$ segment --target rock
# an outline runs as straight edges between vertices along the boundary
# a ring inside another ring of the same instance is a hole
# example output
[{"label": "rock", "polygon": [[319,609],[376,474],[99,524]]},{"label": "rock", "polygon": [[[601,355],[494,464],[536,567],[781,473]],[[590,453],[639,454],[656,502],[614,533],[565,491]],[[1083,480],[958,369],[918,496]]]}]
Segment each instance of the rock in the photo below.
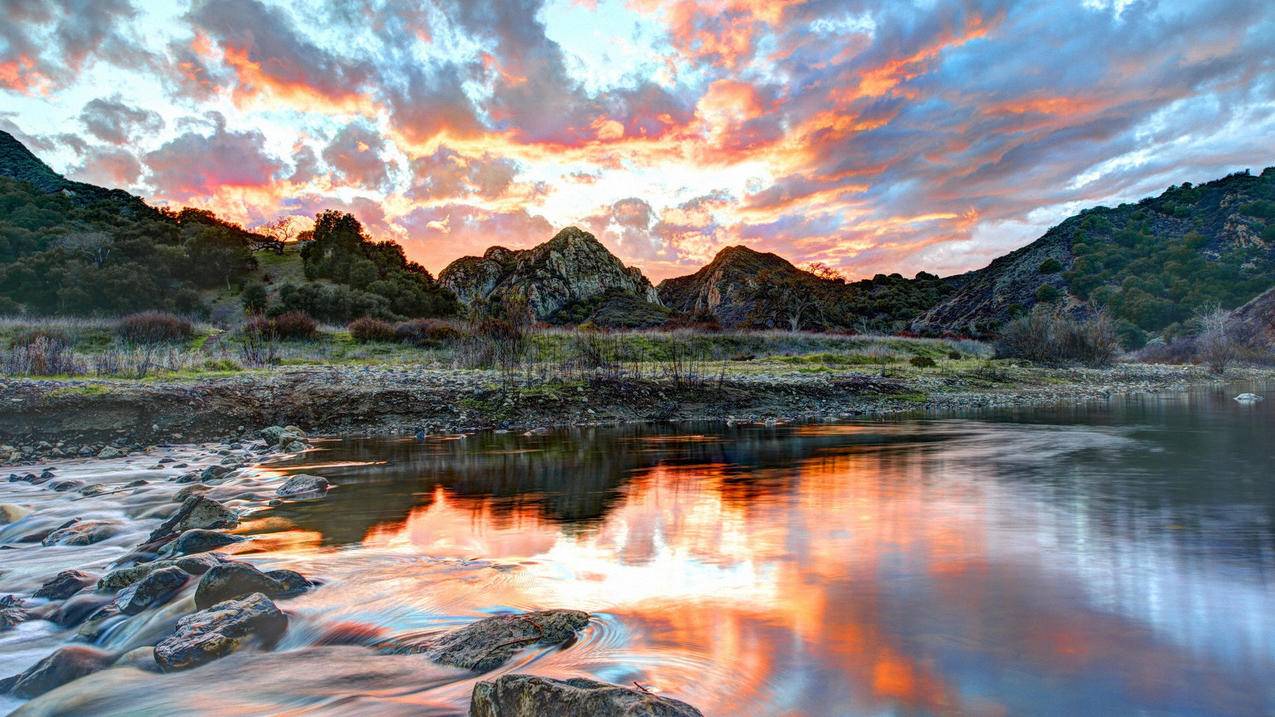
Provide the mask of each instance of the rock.
[{"label": "rock", "polygon": [[295,426],[280,427],[276,425],[261,430],[260,434],[268,446],[278,446],[283,447],[292,442],[303,441],[306,437],[306,433],[301,429]]},{"label": "rock", "polygon": [[295,571],[281,569],[268,571],[264,574],[279,583],[283,589],[283,593],[271,597],[283,598],[292,597],[304,593],[316,584]]},{"label": "rock", "polygon": [[473,689],[469,717],[538,717],[542,715],[554,715],[558,717],[702,717],[702,713],[689,704],[641,690],[580,678],[562,680],[523,674],[505,674],[496,679],[479,681]]},{"label": "rock", "polygon": [[71,479],[53,482],[50,486],[55,492],[65,492],[84,485],[82,481]]},{"label": "rock", "polygon": [[234,468],[230,466],[218,464],[206,467],[199,474],[199,480],[206,482],[214,481],[223,477],[232,472]]},{"label": "rock", "polygon": [[90,484],[78,490],[80,494],[86,497],[91,497],[99,495],[108,491],[108,489],[105,485],[99,484]]},{"label": "rock", "polygon": [[32,597],[51,600],[65,600],[97,581],[97,577],[76,569],[71,569],[60,572],[41,586]]},{"label": "rock", "polygon": [[261,593],[271,598],[291,597],[309,588],[309,582],[299,575],[290,571],[271,571],[278,575],[289,574],[284,580],[277,579],[271,575],[264,573],[248,563],[236,562],[225,562],[208,570],[201,578],[195,592],[194,599],[197,608],[203,609],[223,601],[237,599],[255,593]]},{"label": "rock", "polygon": [[10,524],[22,519],[31,513],[30,509],[23,506],[10,503],[0,504],[0,524]]},{"label": "rock", "polygon": [[519,650],[534,645],[557,645],[572,639],[588,622],[589,614],[581,611],[567,610],[546,610],[513,615],[497,616],[479,620],[464,627],[449,632],[424,645],[424,653],[433,661],[475,671],[487,671],[500,666]]},{"label": "rock", "polygon": [[162,554],[168,556],[180,556],[208,552],[227,545],[244,541],[242,537],[216,531],[203,529],[192,529],[184,532],[173,541],[164,547]]},{"label": "rock", "polygon": [[170,536],[177,536],[189,529],[203,529],[234,528],[239,524],[236,514],[218,502],[200,495],[195,495],[185,499],[177,511],[152,532],[146,542],[152,543]]},{"label": "rock", "polygon": [[306,451],[309,446],[303,441],[294,439],[282,444],[280,444],[283,451],[289,453],[298,453]]},{"label": "rock", "polygon": [[0,631],[7,630],[22,622],[26,621],[29,617],[24,601],[16,595],[6,595],[0,598]]},{"label": "rock", "polygon": [[191,575],[201,575],[223,562],[223,557],[216,553],[203,553],[146,563],[116,569],[109,572],[97,581],[97,590],[111,592],[121,590],[144,578],[155,570],[176,566]]},{"label": "rock", "polygon": [[166,672],[196,667],[232,653],[251,640],[256,640],[268,646],[276,642],[286,629],[289,620],[264,594],[254,593],[240,600],[224,601],[180,619],[175,633],[155,646],[155,662]]},{"label": "rock", "polygon": [[11,693],[17,697],[28,699],[36,697],[71,681],[106,668],[112,663],[112,655],[108,652],[87,646],[74,645],[61,648],[41,660],[27,670],[13,678]]},{"label": "rock", "polygon": [[120,592],[116,598],[115,605],[122,614],[135,615],[150,607],[164,604],[179,590],[185,585],[190,575],[174,565],[155,570],[142,579]]},{"label": "rock", "polygon": [[145,646],[134,649],[123,654],[112,663],[112,667],[129,667],[155,673],[161,672],[160,668],[155,659],[155,648],[151,646]]},{"label": "rock", "polygon": [[205,493],[211,489],[210,486],[199,484],[188,485],[179,490],[174,497],[176,501],[183,501],[193,495]]},{"label": "rock", "polygon": [[106,446],[98,452],[97,457],[101,459],[112,459],[126,456],[126,452],[112,446]]},{"label": "rock", "polygon": [[323,477],[305,474],[297,474],[289,478],[277,488],[276,495],[281,498],[290,499],[313,497],[322,497],[330,488],[329,482]]},{"label": "rock", "polygon": [[1251,393],[1242,393],[1234,397],[1235,401],[1243,403],[1249,403],[1263,400],[1263,397],[1257,394]]},{"label": "rock", "polygon": [[64,545],[75,546],[80,546],[93,544],[114,536],[122,525],[119,521],[109,520],[78,520],[70,525],[57,529],[50,533],[41,541],[44,546]]},{"label": "rock", "polygon": [[72,627],[79,624],[103,608],[111,605],[114,600],[113,596],[94,593],[80,593],[68,599],[59,606],[53,617],[53,622],[63,627]]}]

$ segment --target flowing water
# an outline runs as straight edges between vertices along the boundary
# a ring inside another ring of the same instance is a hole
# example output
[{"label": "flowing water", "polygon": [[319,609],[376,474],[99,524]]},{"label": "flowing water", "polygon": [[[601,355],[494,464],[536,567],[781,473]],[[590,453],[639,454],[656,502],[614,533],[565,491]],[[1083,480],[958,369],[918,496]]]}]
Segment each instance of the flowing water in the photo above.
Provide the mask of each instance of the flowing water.
[{"label": "flowing water", "polygon": [[[220,496],[251,511],[239,532],[256,536],[232,551],[262,566],[291,568],[324,581],[323,587],[279,604],[292,616],[289,631],[274,653],[241,653],[190,672],[159,676],[117,668],[47,696],[48,711],[135,714],[463,714],[476,676],[431,665],[418,655],[381,655],[366,647],[329,647],[334,635],[408,639],[493,614],[556,607],[587,610],[595,616],[579,640],[562,648],[526,650],[500,670],[633,683],[695,704],[707,715],[1254,715],[1275,713],[1275,402],[1237,404],[1230,389],[948,418],[780,426],[666,425],[392,440],[329,440]],[[149,530],[171,484],[78,501],[35,487],[3,484],[1,501],[35,504],[53,524],[70,515],[126,516]],[[0,590],[24,592],[68,564],[101,567],[137,542],[136,531],[90,547],[0,550]],[[19,671],[71,637],[37,621],[0,635],[0,671]],[[98,641],[113,650],[151,643],[191,606],[188,597],[157,613],[133,618]],[[259,508],[261,493],[296,471],[321,474],[336,485],[325,500]],[[66,474],[118,484],[146,473],[133,463],[104,471],[90,461]]]}]

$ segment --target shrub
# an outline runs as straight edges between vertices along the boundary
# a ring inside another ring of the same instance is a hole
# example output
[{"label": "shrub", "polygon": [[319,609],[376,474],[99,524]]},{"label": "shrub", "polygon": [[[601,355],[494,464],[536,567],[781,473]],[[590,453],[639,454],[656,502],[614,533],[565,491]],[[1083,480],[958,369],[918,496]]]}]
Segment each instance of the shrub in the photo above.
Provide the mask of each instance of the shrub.
[{"label": "shrub", "polygon": [[707,332],[721,332],[721,327],[718,318],[708,310],[702,309],[690,313],[673,315],[660,327],[666,330],[686,329]]},{"label": "shrub", "polygon": [[117,327],[117,335],[126,342],[136,344],[156,344],[184,342],[192,338],[194,331],[190,322],[172,314],[159,311],[147,311],[123,317]]},{"label": "shrub", "polygon": [[1087,319],[1077,319],[1046,305],[1038,305],[1027,315],[1010,321],[1002,328],[996,348],[997,357],[1021,358],[1044,363],[1060,363],[1077,362],[1093,366],[1107,365],[1112,362],[1118,350],[1118,343],[1112,322],[1105,312],[1099,311]]},{"label": "shrub", "polygon": [[1043,261],[1038,268],[1038,272],[1042,274],[1050,274],[1057,273],[1063,269],[1062,264],[1056,259],[1051,257]]},{"label": "shrub", "polygon": [[5,373],[11,375],[34,375],[43,376],[82,373],[83,369],[70,349],[69,342],[46,336],[38,336],[31,339],[29,343],[14,346],[5,356],[4,367]]},{"label": "shrub", "polygon": [[925,356],[914,356],[908,361],[913,367],[922,368],[931,368],[937,365],[933,359]]},{"label": "shrub", "polygon": [[1199,357],[1213,373],[1220,374],[1239,356],[1239,343],[1234,339],[1229,312],[1216,306],[1199,318],[1200,331],[1195,340]]},{"label": "shrub", "polygon": [[1041,284],[1035,293],[1036,300],[1041,303],[1052,303],[1061,298],[1061,292],[1055,287],[1049,284]]},{"label": "shrub", "polygon": [[415,319],[398,323],[392,331],[395,338],[400,341],[415,346],[431,346],[443,344],[455,341],[462,337],[462,333],[454,326],[446,322],[433,319]]},{"label": "shrub", "polygon": [[260,315],[256,315],[249,318],[243,325],[241,331],[246,338],[273,340],[277,339],[276,328],[272,319]]},{"label": "shrub", "polygon": [[951,360],[959,360],[962,358],[962,354],[960,352],[955,350],[952,350],[947,353],[947,358]]},{"label": "shrub", "polygon": [[350,323],[347,327],[352,338],[358,343],[377,342],[394,342],[397,337],[395,327],[388,322],[370,317],[362,317]]},{"label": "shrub", "polygon": [[289,311],[271,319],[275,335],[282,340],[301,340],[313,338],[317,331],[317,324],[309,315],[301,311]]},{"label": "shrub", "polygon": [[241,294],[241,301],[245,313],[250,314],[258,314],[262,313],[266,310],[268,303],[268,294],[264,284],[257,282],[252,282],[245,286]]},{"label": "shrub", "polygon": [[10,342],[11,348],[25,348],[33,345],[42,340],[54,344],[59,344],[68,349],[72,342],[67,334],[60,329],[44,327],[38,327],[19,331],[12,336]]}]

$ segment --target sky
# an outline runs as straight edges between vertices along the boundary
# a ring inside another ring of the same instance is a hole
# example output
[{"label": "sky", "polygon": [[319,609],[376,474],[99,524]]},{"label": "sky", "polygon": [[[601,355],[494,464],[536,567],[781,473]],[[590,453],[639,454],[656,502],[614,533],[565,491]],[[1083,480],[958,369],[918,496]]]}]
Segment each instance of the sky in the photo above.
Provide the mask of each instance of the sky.
[{"label": "sky", "polygon": [[619,257],[656,280],[693,272],[726,246],[742,244],[805,264],[820,261],[856,278],[891,272],[948,274],[978,268],[1085,207],[1135,200],[1172,185],[1275,164],[1275,2],[1268,0],[1137,1],[828,0],[343,0],[0,0],[0,123],[49,164],[74,179],[126,189],[159,205],[203,207],[250,227],[289,216],[299,229],[326,207],[353,212],[375,239],[394,239],[431,271],[492,245],[529,248],[573,223],[594,233]]}]

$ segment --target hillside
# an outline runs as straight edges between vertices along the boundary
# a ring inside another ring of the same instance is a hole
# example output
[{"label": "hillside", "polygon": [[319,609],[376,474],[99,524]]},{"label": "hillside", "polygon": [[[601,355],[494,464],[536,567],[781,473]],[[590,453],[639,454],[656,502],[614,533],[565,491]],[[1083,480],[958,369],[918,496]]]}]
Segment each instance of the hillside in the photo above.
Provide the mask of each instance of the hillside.
[{"label": "hillside", "polygon": [[153,216],[159,213],[147,205],[144,201],[122,190],[105,188],[69,180],[52,170],[11,134],[0,130],[0,177],[28,183],[38,192],[45,194],[60,194],[76,206],[86,206],[104,202],[126,215]]},{"label": "hillside", "polygon": [[1149,334],[1175,334],[1191,316],[1212,305],[1234,309],[1275,284],[1275,168],[1268,168],[1258,177],[1243,172],[1197,186],[1186,184],[1170,188],[1159,196],[1112,208],[1096,207],[1069,218],[1026,247],[994,260],[989,266],[966,275],[960,290],[918,317],[911,327],[917,332],[935,334],[949,331],[980,336],[992,335],[1002,323],[1044,301],[1077,313],[1089,312],[1094,306],[1104,306],[1120,324],[1122,335],[1130,346],[1138,346]]},{"label": "hillside", "polygon": [[549,241],[527,250],[512,250],[497,246],[488,249],[482,257],[463,257],[449,264],[438,276],[441,284],[454,292],[462,303],[467,304],[482,300],[499,300],[514,296],[524,297],[538,320],[554,321],[558,312],[577,313],[580,306],[605,295],[626,294],[658,307],[660,300],[654,288],[638,269],[627,267],[589,233],[574,227],[569,227],[562,230]]}]

